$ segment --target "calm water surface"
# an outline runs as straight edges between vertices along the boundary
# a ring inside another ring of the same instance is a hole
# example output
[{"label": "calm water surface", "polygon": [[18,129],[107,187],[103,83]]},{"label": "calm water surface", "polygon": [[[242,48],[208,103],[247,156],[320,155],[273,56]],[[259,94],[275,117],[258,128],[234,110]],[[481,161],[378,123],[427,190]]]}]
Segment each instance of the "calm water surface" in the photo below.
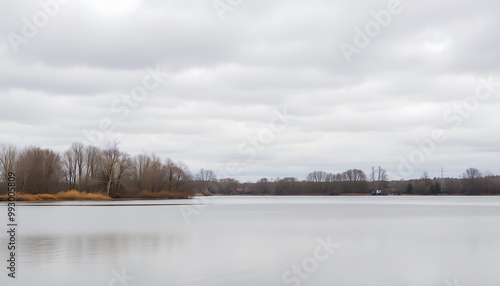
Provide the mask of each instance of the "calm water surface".
[{"label": "calm water surface", "polygon": [[[331,286],[335,285],[370,286],[438,285],[447,286],[500,286],[500,197],[212,197],[183,201],[79,203],[23,204],[18,208],[18,267],[16,280],[7,277],[6,261],[0,269],[0,285],[93,285],[137,286],[170,285],[203,286],[267,286],[292,285]],[[8,259],[6,230],[0,236],[0,262]],[[7,229],[5,203],[0,206],[0,219],[3,229]],[[320,241],[333,243],[338,247],[328,252]],[[301,268],[301,274],[294,273],[293,265]],[[129,278],[120,280],[121,272]]]}]

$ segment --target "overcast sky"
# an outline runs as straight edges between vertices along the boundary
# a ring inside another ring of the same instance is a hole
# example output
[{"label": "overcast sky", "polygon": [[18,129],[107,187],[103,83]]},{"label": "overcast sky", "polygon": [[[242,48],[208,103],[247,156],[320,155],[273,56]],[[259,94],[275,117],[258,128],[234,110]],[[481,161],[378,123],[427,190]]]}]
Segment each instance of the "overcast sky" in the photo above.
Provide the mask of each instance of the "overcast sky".
[{"label": "overcast sky", "polygon": [[312,171],[340,172],[358,167],[368,173],[371,166],[381,166],[388,170],[392,179],[418,177],[426,170],[431,177],[438,176],[443,165],[446,176],[460,176],[468,166],[500,175],[500,29],[500,2],[491,0],[461,1],[403,1],[271,0],[197,0],[104,0],[40,1],[51,4],[44,7],[37,1],[1,1],[0,10],[2,40],[0,44],[0,142],[24,146],[34,145],[63,152],[73,142],[105,146],[107,141],[118,139],[121,149],[133,155],[146,151],[185,162],[194,174],[200,168],[214,169],[221,177],[236,177],[241,181],[291,176],[303,179]]}]

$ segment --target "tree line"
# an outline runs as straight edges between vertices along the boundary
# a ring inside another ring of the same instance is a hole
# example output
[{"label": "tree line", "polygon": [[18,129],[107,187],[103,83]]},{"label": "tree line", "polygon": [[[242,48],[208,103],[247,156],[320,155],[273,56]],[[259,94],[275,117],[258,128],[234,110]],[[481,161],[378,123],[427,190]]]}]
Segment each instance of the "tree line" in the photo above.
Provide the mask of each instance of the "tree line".
[{"label": "tree line", "polygon": [[181,162],[175,162],[168,158],[164,160],[153,154],[143,154],[135,156],[131,156],[127,153],[120,150],[117,141],[103,149],[93,146],[86,146],[81,143],[74,143],[64,153],[60,154],[51,150],[32,146],[20,150],[16,146],[9,144],[0,144],[0,169],[1,181],[5,182],[9,171],[14,171],[16,175],[18,192],[29,194],[53,193],[70,189],[92,193],[101,193],[113,197],[122,196],[132,191],[167,192],[185,192],[189,191],[187,184],[193,179],[186,165]]},{"label": "tree line", "polygon": [[418,179],[406,180],[390,180],[387,172],[384,168],[380,167],[372,167],[368,176],[364,171],[357,169],[353,169],[340,173],[329,173],[322,171],[314,171],[308,174],[305,180],[301,181],[294,177],[271,180],[264,178],[255,183],[249,183],[245,184],[244,193],[256,195],[335,195],[358,194],[371,194],[379,190],[384,194],[407,195],[500,195],[500,176],[496,176],[492,174],[484,174],[475,168],[467,168],[460,178],[430,178],[427,172],[424,172],[422,176]]},{"label": "tree line", "polygon": [[34,146],[21,149],[11,144],[0,144],[0,183],[0,193],[5,193],[8,173],[12,171],[16,173],[18,192],[28,194],[55,193],[72,189],[83,192],[100,193],[113,197],[126,197],[143,192],[156,193],[183,193],[188,196],[197,193],[208,195],[322,195],[369,194],[377,190],[387,194],[430,195],[450,194],[471,195],[500,194],[500,177],[492,174],[484,174],[475,168],[467,168],[461,178],[429,178],[426,171],[420,179],[408,180],[390,180],[386,170],[380,166],[372,167],[368,175],[361,169],[352,169],[339,173],[332,173],[321,171],[310,172],[303,181],[294,177],[278,178],[263,178],[255,182],[240,182],[234,178],[218,178],[213,170],[202,169],[193,175],[186,164],[181,161],[175,161],[169,158],[163,159],[154,154],[145,153],[133,156],[121,150],[116,141],[103,148],[74,143],[62,153]]}]

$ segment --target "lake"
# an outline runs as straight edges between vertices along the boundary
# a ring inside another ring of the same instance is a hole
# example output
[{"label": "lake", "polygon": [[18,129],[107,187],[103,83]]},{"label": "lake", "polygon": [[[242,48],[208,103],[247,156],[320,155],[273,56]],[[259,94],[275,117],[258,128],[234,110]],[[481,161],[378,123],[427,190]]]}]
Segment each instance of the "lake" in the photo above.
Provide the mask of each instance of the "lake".
[{"label": "lake", "polygon": [[21,203],[17,210],[18,230],[17,236],[18,244],[16,279],[7,277],[7,211],[5,203],[1,203],[0,221],[5,229],[0,237],[0,259],[3,263],[0,272],[0,285],[82,285],[148,286],[161,285],[211,286],[267,286],[290,285],[331,286],[337,285],[368,286],[500,286],[500,197],[388,197],[212,197],[189,200],[100,202]]}]

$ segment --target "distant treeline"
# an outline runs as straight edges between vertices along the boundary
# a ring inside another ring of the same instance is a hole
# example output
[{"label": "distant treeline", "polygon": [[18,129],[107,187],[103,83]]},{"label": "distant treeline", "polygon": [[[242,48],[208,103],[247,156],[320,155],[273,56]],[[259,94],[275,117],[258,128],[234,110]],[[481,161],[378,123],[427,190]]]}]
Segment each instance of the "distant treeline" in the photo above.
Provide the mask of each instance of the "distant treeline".
[{"label": "distant treeline", "polygon": [[352,169],[336,174],[319,171],[311,172],[304,181],[293,177],[272,179],[263,178],[255,182],[242,183],[234,178],[217,178],[213,170],[202,169],[193,175],[183,162],[175,162],[169,158],[163,159],[154,154],[144,154],[133,156],[119,149],[119,144],[115,142],[103,149],[74,142],[63,154],[51,150],[32,146],[21,149],[11,144],[0,144],[0,183],[0,194],[5,194],[8,172],[16,172],[17,192],[27,194],[54,194],[62,191],[73,190],[91,193],[99,193],[113,197],[145,197],[137,194],[146,194],[150,197],[178,197],[170,194],[181,194],[192,195],[198,193],[209,195],[320,195],[367,194],[380,190],[386,194],[404,194],[427,195],[452,194],[475,195],[500,194],[500,177],[492,175],[483,176],[481,172],[474,168],[467,169],[461,178],[429,178],[426,172],[419,180],[401,181],[391,181],[383,167],[372,168],[368,177],[362,170]]},{"label": "distant treeline", "polygon": [[[500,176],[482,176],[473,178],[431,178],[424,178],[412,180],[390,181],[371,181],[367,180],[355,181],[344,180],[319,182],[306,180],[300,181],[295,178],[287,178],[272,180],[262,179],[255,183],[245,183],[238,193],[249,195],[339,195],[362,194],[368,195],[380,190],[381,194],[396,195],[500,195]],[[224,194],[235,194],[231,188],[223,188],[219,190]],[[217,187],[210,191],[217,192]]]}]

